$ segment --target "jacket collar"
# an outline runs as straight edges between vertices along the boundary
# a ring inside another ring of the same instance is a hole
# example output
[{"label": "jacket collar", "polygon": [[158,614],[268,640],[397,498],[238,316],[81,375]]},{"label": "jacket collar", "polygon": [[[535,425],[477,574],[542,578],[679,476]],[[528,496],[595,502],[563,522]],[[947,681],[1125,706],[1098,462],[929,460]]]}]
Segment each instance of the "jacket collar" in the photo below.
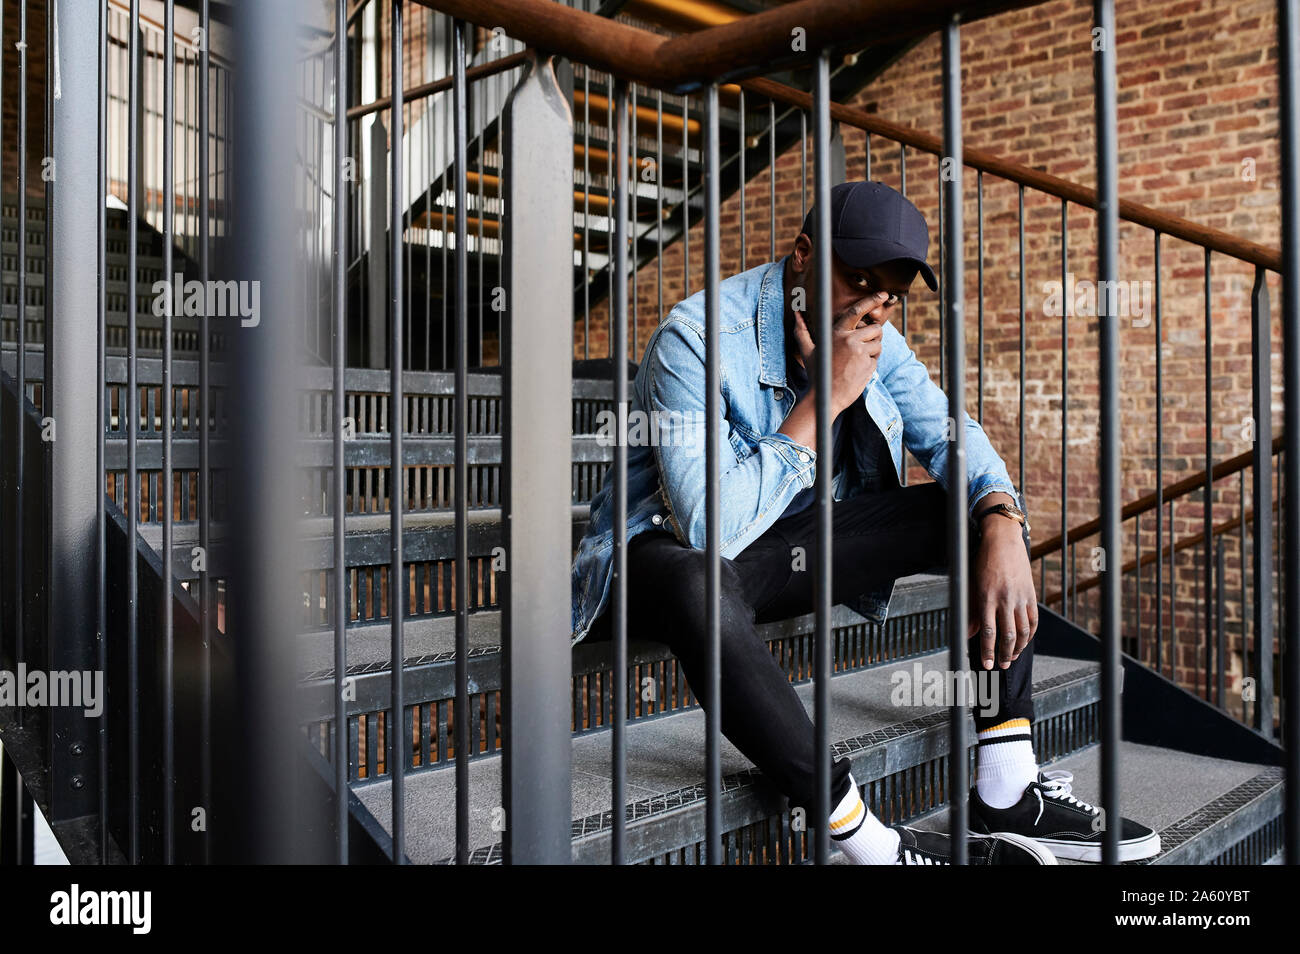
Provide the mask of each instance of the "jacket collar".
[{"label": "jacket collar", "polygon": [[770,265],[761,282],[757,313],[758,344],[760,361],[759,382],[769,386],[782,388],[786,387],[786,348],[785,344],[783,272],[787,256],[783,257]]}]

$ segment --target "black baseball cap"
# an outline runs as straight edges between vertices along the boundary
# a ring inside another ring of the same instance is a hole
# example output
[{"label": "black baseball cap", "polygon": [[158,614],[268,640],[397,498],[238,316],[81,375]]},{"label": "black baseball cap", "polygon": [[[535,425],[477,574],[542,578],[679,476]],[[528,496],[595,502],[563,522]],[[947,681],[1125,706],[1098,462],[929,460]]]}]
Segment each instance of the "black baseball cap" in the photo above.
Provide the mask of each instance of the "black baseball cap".
[{"label": "black baseball cap", "polygon": [[[930,290],[937,290],[938,282],[934,272],[925,260],[928,250],[928,225],[916,206],[899,192],[882,182],[858,180],[832,186],[830,198],[830,225],[834,253],[852,267],[864,268],[899,259],[915,264]],[[802,232],[814,240],[815,205],[805,217]]]}]

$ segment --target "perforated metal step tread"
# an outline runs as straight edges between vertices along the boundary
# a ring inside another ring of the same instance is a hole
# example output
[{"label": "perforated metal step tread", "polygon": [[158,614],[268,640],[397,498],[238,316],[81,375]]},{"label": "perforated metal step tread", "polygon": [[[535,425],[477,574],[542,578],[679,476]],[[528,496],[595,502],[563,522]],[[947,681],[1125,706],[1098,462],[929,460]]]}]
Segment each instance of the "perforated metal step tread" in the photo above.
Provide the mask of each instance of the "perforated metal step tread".
[{"label": "perforated metal step tread", "polygon": [[[837,755],[854,758],[856,782],[863,783],[946,753],[948,709],[922,696],[912,705],[900,694],[905,680],[946,668],[946,653],[933,653],[893,665],[837,675],[831,682],[831,735]],[[699,708],[627,725],[627,787],[629,824],[657,816],[663,818],[688,808],[694,813],[703,811],[705,760],[705,720]],[[593,859],[608,851],[611,733],[606,731],[573,737],[573,804],[575,859]],[[454,853],[454,766],[409,775],[405,780],[407,849],[413,862],[443,861]],[[1077,660],[1042,656],[1035,659],[1035,699],[1044,723],[1058,714],[1080,712],[1081,724],[1091,718],[1086,711],[1099,694],[1097,666]],[[730,818],[743,824],[742,816],[783,810],[782,799],[733,745],[722,739],[722,771]],[[470,844],[480,847],[476,861],[499,859],[499,834],[491,828],[492,813],[500,801],[501,757],[476,758],[470,765]],[[359,798],[387,829],[391,824],[390,784],[382,780],[355,786]],[[811,717],[815,686],[806,682],[795,689]],[[679,815],[672,823],[689,826],[694,822]]]},{"label": "perforated metal step tread", "polygon": [[[1161,836],[1161,854],[1139,863],[1170,864],[1209,864],[1237,845],[1238,856],[1232,863],[1261,864],[1281,847],[1280,825],[1272,823],[1273,834],[1266,829],[1281,813],[1282,770],[1278,767],[1212,758],[1168,749],[1124,742],[1120,754],[1120,813],[1155,829]],[[1084,750],[1051,763],[1051,767],[1073,772],[1072,793],[1088,803],[1101,804],[1101,746],[1093,745]],[[942,831],[949,830],[946,809],[915,823],[916,827]],[[1239,845],[1242,840],[1254,835],[1255,844]]]}]

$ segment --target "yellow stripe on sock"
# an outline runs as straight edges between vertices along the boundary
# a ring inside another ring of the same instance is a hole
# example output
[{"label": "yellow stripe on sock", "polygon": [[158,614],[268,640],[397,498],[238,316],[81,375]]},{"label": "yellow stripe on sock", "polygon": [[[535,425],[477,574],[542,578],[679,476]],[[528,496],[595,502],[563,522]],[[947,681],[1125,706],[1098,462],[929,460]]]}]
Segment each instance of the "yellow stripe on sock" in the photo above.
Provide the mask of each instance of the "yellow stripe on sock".
[{"label": "yellow stripe on sock", "polygon": [[833,831],[841,830],[854,824],[864,811],[864,805],[860,798],[853,810],[844,818],[837,822],[832,821],[829,828]]},{"label": "yellow stripe on sock", "polygon": [[1014,728],[1023,728],[1028,729],[1030,726],[1030,720],[1022,717],[1020,718],[1015,718],[980,731],[987,732],[996,731]]}]

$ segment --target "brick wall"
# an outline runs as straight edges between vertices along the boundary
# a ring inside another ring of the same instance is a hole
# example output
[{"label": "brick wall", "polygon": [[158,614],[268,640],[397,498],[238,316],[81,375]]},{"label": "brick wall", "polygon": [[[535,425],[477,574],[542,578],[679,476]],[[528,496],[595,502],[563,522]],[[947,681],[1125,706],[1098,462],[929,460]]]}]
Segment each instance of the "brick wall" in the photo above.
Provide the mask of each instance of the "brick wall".
[{"label": "brick wall", "polygon": [[[27,183],[29,196],[41,196],[44,191],[41,176],[41,160],[45,153],[46,0],[28,0],[27,47]],[[16,0],[0,0],[4,7],[2,52],[3,60],[3,99],[0,129],[0,141],[4,142],[2,171],[4,180],[2,192],[6,196],[15,195],[17,188],[17,138],[19,103],[19,54],[16,48],[20,38],[20,20],[21,4]]]},{"label": "brick wall", "polygon": [[[1120,196],[1276,248],[1280,241],[1275,5],[1266,2],[1120,0],[1117,11]],[[1077,182],[1093,184],[1094,154],[1090,4],[1069,0],[971,23],[962,29],[965,144]],[[1060,199],[1025,191],[1027,341],[1025,490],[1036,542],[1060,532],[1062,521],[1062,337],[1068,336],[1068,526],[1097,514],[1097,319],[1048,315],[1044,282],[1060,279],[1062,247]],[[1205,310],[1203,250],[1165,236],[1161,249],[1164,398],[1164,484],[1203,468],[1205,452]],[[1015,478],[1018,472],[1019,378],[1017,186],[987,175],[984,182],[984,425]],[[1250,293],[1254,268],[1216,254],[1211,265],[1211,434],[1215,461],[1250,450],[1241,422],[1250,414]],[[1149,315],[1121,320],[1122,489],[1125,502],[1156,489],[1155,328]],[[932,35],[903,57],[857,97],[854,104],[885,118],[934,133],[941,132],[940,42]],[[740,261],[740,198],[734,195],[722,207],[721,254],[724,277],[769,258],[769,171],[751,179],[746,195],[747,259]],[[965,189],[968,411],[977,414],[978,250],[975,174],[968,169]],[[776,255],[786,254],[802,220],[799,146],[777,161]],[[939,298],[917,281],[908,315],[908,341],[939,380]],[[938,265],[937,158],[907,150],[907,191],[930,222],[932,259]],[[1073,204],[1068,208],[1068,267],[1078,280],[1096,280],[1095,215]],[[1153,280],[1153,235],[1148,229],[1121,224],[1120,280]],[[1195,631],[1204,612],[1191,598],[1202,558],[1198,549],[1177,553],[1177,627],[1184,636]],[[639,274],[636,357],[658,320],[654,264]],[[873,135],[871,177],[899,187],[898,145]],[[665,310],[683,294],[683,248],[679,242],[664,255]],[[1175,532],[1181,540],[1200,531],[1203,507],[1199,494],[1181,499],[1175,509]],[[1214,523],[1235,517],[1239,503],[1236,476],[1215,484]],[[1229,632],[1239,626],[1239,568],[1235,542],[1227,547]],[[845,128],[849,178],[865,176],[865,134]],[[703,285],[703,230],[691,230],[690,289]],[[590,354],[607,355],[606,311],[593,310]],[[1273,424],[1281,423],[1279,327],[1275,317]],[[1200,651],[1190,642],[1178,651],[1183,677],[1197,679]],[[1145,637],[1154,623],[1152,568],[1144,579]],[[1078,580],[1088,579],[1094,537],[1080,542]],[[1079,594],[1080,620],[1093,627],[1095,590]],[[1154,548],[1154,514],[1141,525],[1143,553]],[[1128,523],[1124,561],[1135,559],[1134,527]],[[1057,565],[1049,562],[1045,590],[1059,590]],[[1135,580],[1130,574],[1124,612],[1136,601]],[[581,322],[575,332],[575,357],[584,356]],[[1275,315],[1278,309],[1278,277],[1269,275]]]}]

